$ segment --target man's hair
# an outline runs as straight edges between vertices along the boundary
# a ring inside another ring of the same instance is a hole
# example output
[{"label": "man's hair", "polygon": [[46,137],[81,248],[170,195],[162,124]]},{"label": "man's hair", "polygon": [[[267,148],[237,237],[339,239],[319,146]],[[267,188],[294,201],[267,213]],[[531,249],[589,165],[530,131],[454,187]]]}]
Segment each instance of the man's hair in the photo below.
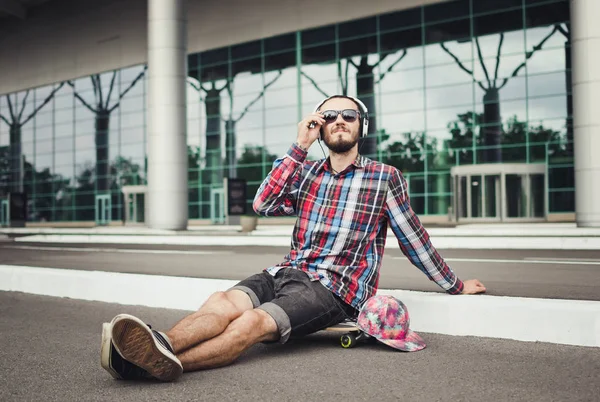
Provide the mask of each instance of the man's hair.
[{"label": "man's hair", "polygon": [[[362,109],[362,108],[355,100],[348,96],[344,95],[335,95],[328,97],[326,101],[323,102],[323,105],[324,104],[331,99],[337,98],[341,98],[351,100],[356,106],[361,115],[362,118],[364,113],[364,112]],[[320,106],[318,110],[319,112],[321,109],[322,105]]]}]

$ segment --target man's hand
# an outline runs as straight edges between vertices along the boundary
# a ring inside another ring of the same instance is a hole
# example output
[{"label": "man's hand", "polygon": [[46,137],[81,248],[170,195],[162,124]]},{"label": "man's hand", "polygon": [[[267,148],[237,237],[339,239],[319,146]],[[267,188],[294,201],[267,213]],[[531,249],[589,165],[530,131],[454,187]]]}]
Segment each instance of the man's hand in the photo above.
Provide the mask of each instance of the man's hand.
[{"label": "man's hand", "polygon": [[472,279],[474,280],[468,280],[463,282],[464,287],[462,292],[460,293],[463,294],[473,294],[484,293],[486,290],[485,286],[478,280],[476,279]]},{"label": "man's hand", "polygon": [[[298,125],[298,134],[297,141],[299,145],[303,148],[307,150],[311,146],[314,141],[316,141],[320,134],[319,134],[321,126],[325,123],[321,113],[314,113],[305,117]],[[313,128],[309,127],[313,121],[315,123]]]}]

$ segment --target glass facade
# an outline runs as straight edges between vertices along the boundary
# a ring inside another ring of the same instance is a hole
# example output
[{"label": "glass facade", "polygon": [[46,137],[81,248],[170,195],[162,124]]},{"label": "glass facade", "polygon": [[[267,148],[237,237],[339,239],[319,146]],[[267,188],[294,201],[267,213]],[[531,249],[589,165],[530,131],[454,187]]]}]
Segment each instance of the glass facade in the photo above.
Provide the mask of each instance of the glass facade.
[{"label": "glass facade", "polygon": [[[370,108],[370,137],[361,143],[360,152],[401,169],[408,181],[413,208],[421,215],[446,215],[452,196],[450,168],[457,165],[489,163],[540,163],[547,164],[549,213],[574,212],[574,192],[570,82],[570,32],[568,0],[460,0],[420,7],[214,49],[188,56],[187,100],[189,219],[210,219],[211,190],[222,188],[224,176],[247,179],[249,203],[275,158],[283,154],[296,138],[297,122],[326,96],[341,93],[359,97]],[[97,219],[97,199],[109,200],[110,220],[119,221],[125,216],[121,186],[146,183],[145,66],[136,66],[2,96],[0,100],[0,194],[22,189],[29,194],[30,221],[88,221]],[[317,143],[310,149],[309,158],[321,158],[328,150]]]}]

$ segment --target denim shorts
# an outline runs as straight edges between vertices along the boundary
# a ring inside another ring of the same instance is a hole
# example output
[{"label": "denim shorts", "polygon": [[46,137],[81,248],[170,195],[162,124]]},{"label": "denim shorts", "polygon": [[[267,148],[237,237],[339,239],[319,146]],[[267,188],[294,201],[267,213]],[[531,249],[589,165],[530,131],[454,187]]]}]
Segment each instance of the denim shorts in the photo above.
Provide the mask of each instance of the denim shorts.
[{"label": "denim shorts", "polygon": [[290,337],[294,338],[310,334],[339,323],[347,319],[356,319],[358,312],[318,281],[313,280],[303,271],[293,268],[283,268],[274,276],[264,271],[243,280],[231,288],[243,291],[248,294],[252,301],[254,307],[267,312],[276,322],[280,335],[279,343],[286,343]]}]

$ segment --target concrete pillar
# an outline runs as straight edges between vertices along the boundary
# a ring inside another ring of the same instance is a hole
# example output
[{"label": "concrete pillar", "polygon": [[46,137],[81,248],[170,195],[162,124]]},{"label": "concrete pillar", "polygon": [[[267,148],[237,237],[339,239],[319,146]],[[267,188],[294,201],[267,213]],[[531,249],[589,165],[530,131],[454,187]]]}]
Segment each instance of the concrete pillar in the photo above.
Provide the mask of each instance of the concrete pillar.
[{"label": "concrete pillar", "polygon": [[600,25],[596,19],[600,14],[600,0],[571,0],[572,75],[573,111],[575,176],[576,198],[576,219],[578,227],[600,227],[600,159],[598,155],[600,151],[600,87]]},{"label": "concrete pillar", "polygon": [[187,24],[184,0],[148,0],[148,184],[146,202],[146,225],[152,228],[176,230],[187,229],[188,209],[186,127],[186,96],[185,87],[187,71]]}]

